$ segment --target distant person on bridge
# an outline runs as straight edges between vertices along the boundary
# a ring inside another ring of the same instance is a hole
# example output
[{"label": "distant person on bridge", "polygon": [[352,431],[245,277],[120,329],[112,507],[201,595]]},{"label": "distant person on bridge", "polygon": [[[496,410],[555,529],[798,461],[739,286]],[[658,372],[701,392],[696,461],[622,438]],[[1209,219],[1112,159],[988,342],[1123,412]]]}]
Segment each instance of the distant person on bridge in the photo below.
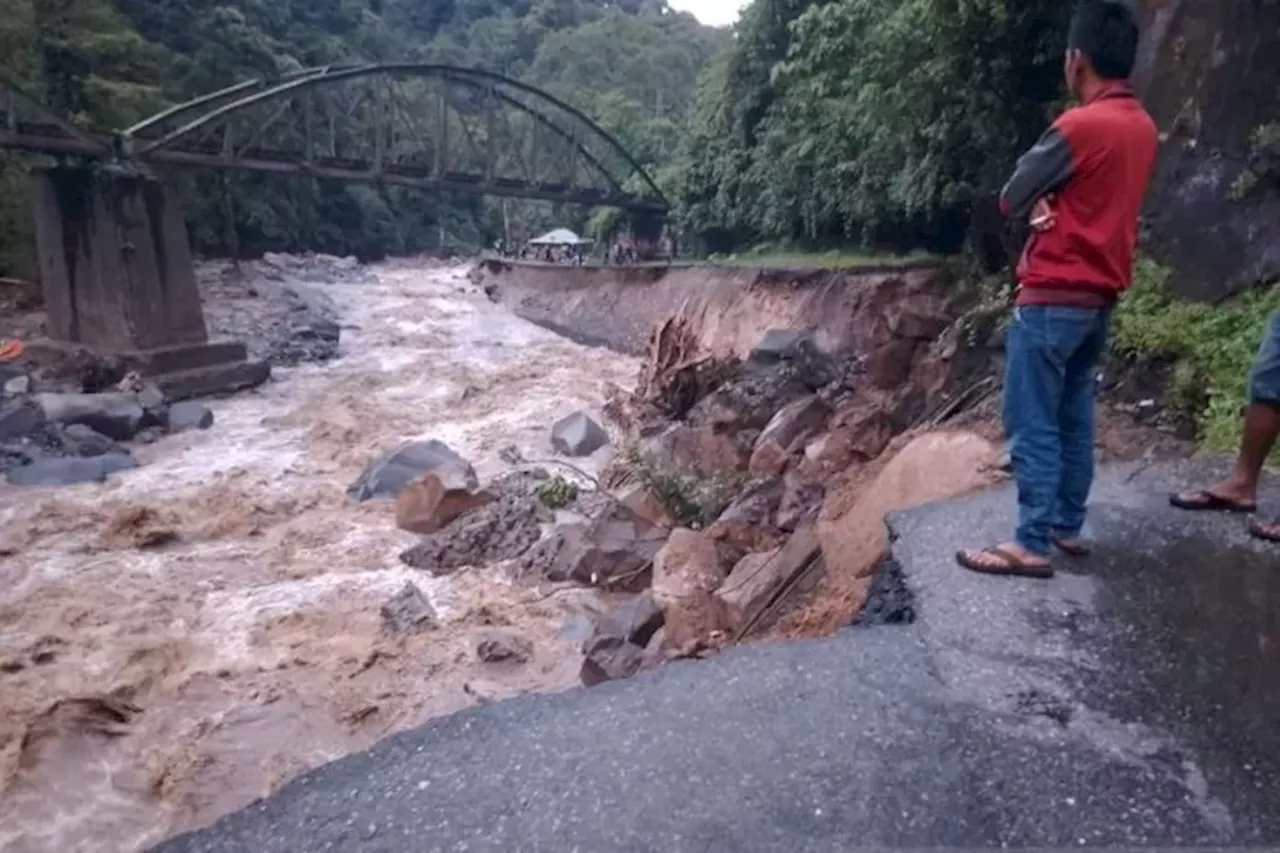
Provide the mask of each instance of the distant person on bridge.
[{"label": "distant person on bridge", "polygon": [[[1245,414],[1244,435],[1233,473],[1221,482],[1203,490],[1170,495],[1170,502],[1176,507],[1191,511],[1203,510],[1254,513],[1257,509],[1257,492],[1262,469],[1280,433],[1280,312],[1270,317],[1265,335],[1252,370],[1250,394],[1251,402]],[[1280,544],[1280,521],[1253,520],[1249,529],[1253,537]]]},{"label": "distant person on bridge", "polygon": [[1005,215],[1029,217],[1033,231],[1017,268],[1018,284],[1013,320],[1007,333],[1004,420],[1017,488],[1019,515],[1015,541],[991,549],[958,552],[957,559],[964,568],[989,574],[1052,577],[1049,557],[1053,547],[1073,556],[1089,553],[1081,537],[1092,482],[1096,364],[1105,347],[1112,309],[1120,294],[1131,286],[1139,213],[1157,157],[1158,131],[1128,82],[1135,64],[1140,32],[1134,10],[1123,0],[1082,0],[1075,9],[1070,28],[1064,68],[1068,86],[1081,105],[1064,113],[1021,159],[1000,197]]}]

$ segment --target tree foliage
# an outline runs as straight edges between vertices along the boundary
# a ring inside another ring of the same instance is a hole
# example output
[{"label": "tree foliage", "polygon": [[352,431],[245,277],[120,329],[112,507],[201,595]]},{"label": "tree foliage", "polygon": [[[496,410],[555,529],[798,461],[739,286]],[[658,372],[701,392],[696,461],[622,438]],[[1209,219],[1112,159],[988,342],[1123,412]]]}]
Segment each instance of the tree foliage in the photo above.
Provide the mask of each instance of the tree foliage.
[{"label": "tree foliage", "polygon": [[[444,62],[496,71],[545,88],[593,116],[648,167],[669,174],[697,77],[727,36],[667,7],[666,0],[0,0],[0,63],[47,104],[77,122],[101,128],[119,128],[174,104],[251,77],[276,75],[315,65],[395,60]],[[468,250],[491,242],[510,227],[515,238],[552,223],[584,227],[590,212],[540,203],[502,202],[408,190],[247,174],[180,171],[165,176],[178,188],[196,248],[206,252],[315,249],[368,256],[427,249]],[[22,159],[0,154],[0,273],[21,268],[30,244]]]},{"label": "tree foliage", "polygon": [[704,72],[675,184],[685,225],[722,243],[793,239],[813,243],[854,241],[896,247],[956,248],[970,205],[997,190],[1019,152],[1039,135],[1061,97],[1061,59],[1068,4],[1049,0],[754,0],[743,16],[735,43]]}]

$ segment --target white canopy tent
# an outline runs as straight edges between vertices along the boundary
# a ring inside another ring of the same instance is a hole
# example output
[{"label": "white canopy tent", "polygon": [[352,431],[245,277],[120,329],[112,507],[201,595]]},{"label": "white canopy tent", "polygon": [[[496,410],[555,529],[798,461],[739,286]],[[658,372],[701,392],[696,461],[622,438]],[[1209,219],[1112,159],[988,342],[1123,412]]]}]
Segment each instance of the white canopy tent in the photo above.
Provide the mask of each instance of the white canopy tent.
[{"label": "white canopy tent", "polygon": [[559,228],[528,241],[528,245],[551,246],[570,246],[587,245],[592,242],[580,237],[569,229]]}]

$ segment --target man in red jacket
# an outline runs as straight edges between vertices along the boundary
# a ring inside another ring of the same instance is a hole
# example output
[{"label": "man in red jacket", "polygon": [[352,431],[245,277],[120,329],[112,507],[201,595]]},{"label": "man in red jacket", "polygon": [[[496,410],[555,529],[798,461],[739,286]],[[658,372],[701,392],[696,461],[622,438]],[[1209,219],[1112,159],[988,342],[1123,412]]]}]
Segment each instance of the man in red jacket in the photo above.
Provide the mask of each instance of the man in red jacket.
[{"label": "man in red jacket", "polygon": [[1054,546],[1068,554],[1088,553],[1080,537],[1093,476],[1094,404],[1097,362],[1105,347],[1112,308],[1122,292],[1130,287],[1140,208],[1157,158],[1158,132],[1128,83],[1136,58],[1140,30],[1133,9],[1122,0],[1083,0],[1074,12],[1064,67],[1069,88],[1081,105],[1064,113],[1021,159],[1000,198],[1005,215],[1030,217],[1033,233],[1019,262],[1016,305],[1006,341],[1004,420],[1018,491],[1019,518],[1015,541],[993,548],[956,554],[961,566],[984,573],[1052,577],[1049,555]]}]

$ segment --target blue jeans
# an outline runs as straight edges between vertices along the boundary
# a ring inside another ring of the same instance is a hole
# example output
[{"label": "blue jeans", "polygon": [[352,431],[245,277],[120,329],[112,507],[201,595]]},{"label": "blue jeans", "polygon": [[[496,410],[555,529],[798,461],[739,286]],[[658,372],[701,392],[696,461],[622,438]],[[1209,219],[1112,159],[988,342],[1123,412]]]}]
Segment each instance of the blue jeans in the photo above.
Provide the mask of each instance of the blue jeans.
[{"label": "blue jeans", "polygon": [[1007,335],[1004,420],[1018,492],[1019,516],[1016,541],[1030,552],[1049,555],[1052,535],[1070,539],[1079,535],[1086,518],[1086,504],[1093,478],[1094,407],[1097,363],[1106,346],[1111,309],[1027,306],[1015,308],[1013,321]]}]

